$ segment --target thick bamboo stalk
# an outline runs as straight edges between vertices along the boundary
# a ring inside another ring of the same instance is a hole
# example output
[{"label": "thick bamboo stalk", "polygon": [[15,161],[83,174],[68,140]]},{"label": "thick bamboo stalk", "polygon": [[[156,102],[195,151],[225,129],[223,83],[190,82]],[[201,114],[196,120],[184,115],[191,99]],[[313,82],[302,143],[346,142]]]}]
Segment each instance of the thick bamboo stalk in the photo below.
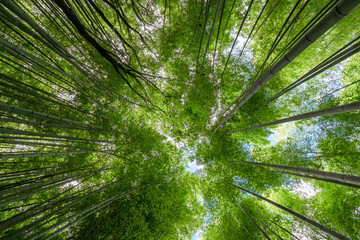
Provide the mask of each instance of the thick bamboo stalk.
[{"label": "thick bamboo stalk", "polygon": [[67,50],[54,39],[43,29],[31,18],[27,15],[25,11],[23,10],[16,4],[11,0],[6,0],[1,2],[4,5],[22,19],[27,23],[34,29],[45,39],[50,43],[61,51],[67,54]]},{"label": "thick bamboo stalk", "polygon": [[265,223],[261,221],[260,222],[260,223],[270,230],[273,234],[277,236],[280,240],[284,240],[280,235],[270,228],[270,226],[269,226]]},{"label": "thick bamboo stalk", "polygon": [[64,181],[47,187],[38,189],[34,191],[28,192],[29,193],[19,195],[19,196],[8,199],[2,202],[0,202],[0,207],[2,207],[2,206],[16,202],[36,194],[50,190],[65,185],[65,184],[70,182],[75,181],[81,178],[82,176],[75,178]]},{"label": "thick bamboo stalk", "polygon": [[239,189],[252,195],[269,203],[279,208],[297,218],[313,226],[327,234],[331,235],[337,239],[344,240],[351,240],[350,238],[346,237],[341,234],[330,229],[306,217],[283,206],[279,204],[250,191],[233,184],[229,183],[226,184],[230,184],[229,185]]},{"label": "thick bamboo stalk", "polygon": [[209,34],[207,43],[203,57],[203,58],[199,73],[199,78],[200,78],[202,73],[204,62],[205,64],[206,55],[210,44],[211,38],[213,32],[217,17],[222,0],[218,0],[216,8],[215,13],[211,27],[210,33]]},{"label": "thick bamboo stalk", "polygon": [[344,50],[342,49],[341,49],[334,55],[330,57],[305,74],[293,83],[288,86],[279,92],[279,93],[272,97],[268,100],[259,108],[255,111],[258,111],[265,106],[274,100],[280,97],[288,92],[304,83],[325,71],[326,70],[338,64],[348,58],[352,56],[360,51],[360,42],[356,42],[358,43],[352,45],[348,43],[347,47],[352,46]]},{"label": "thick bamboo stalk", "polygon": [[360,189],[360,185],[344,182],[332,179],[329,179],[317,177],[301,174],[297,174],[292,172],[282,171],[274,171],[277,172],[285,174],[292,175],[304,178],[314,179],[316,180],[323,181],[336,184]]},{"label": "thick bamboo stalk", "polygon": [[11,233],[6,236],[4,236],[4,238],[9,240],[13,239],[17,239],[17,238],[33,228],[34,227],[56,215],[59,214],[73,206],[96,193],[97,193],[110,185],[109,183],[108,185],[98,188],[98,189],[91,192],[67,204],[48,214],[43,216],[42,217],[27,225],[19,229],[15,232]]},{"label": "thick bamboo stalk", "polygon": [[360,101],[340,106],[325,109],[317,111],[307,113],[298,115],[292,117],[281,119],[276,121],[263,124],[235,131],[228,133],[229,134],[251,130],[260,128],[272,126],[284,123],[302,120],[312,118],[337,114],[343,113],[360,110]]},{"label": "thick bamboo stalk", "polygon": [[266,219],[277,226],[278,227],[280,228],[289,234],[293,237],[299,240],[302,240],[300,239],[289,231],[289,230],[286,229],[274,221],[259,213],[255,212],[257,214]]},{"label": "thick bamboo stalk", "polygon": [[270,238],[265,232],[255,221],[240,205],[241,204],[237,204],[239,207],[244,213],[259,230],[264,236],[266,239],[271,240]]},{"label": "thick bamboo stalk", "polygon": [[245,226],[243,226],[243,227],[252,240],[255,240],[248,230],[247,230]]},{"label": "thick bamboo stalk", "polygon": [[[60,138],[60,139],[84,141],[93,142],[110,142],[108,141],[96,140],[80,138],[67,136],[57,135],[46,134],[34,132],[27,131],[23,130],[7,128],[0,127],[0,133],[4,133],[14,135],[34,136],[53,138]],[[54,140],[49,140],[52,141],[62,141],[60,140],[52,139]],[[1,137],[3,138],[7,138],[12,136],[4,136],[6,137]],[[41,140],[40,138],[37,140]]]},{"label": "thick bamboo stalk", "polygon": [[313,27],[298,41],[292,49],[274,65],[254,82],[246,91],[247,92],[244,96],[231,111],[230,113],[226,115],[213,132],[211,138],[233,114],[259,90],[274,76],[279,72],[285,67],[299,55],[309,46],[314,42],[323,34],[342,19],[349,14],[352,10],[356,8],[360,2],[360,0],[341,0],[336,6]]},{"label": "thick bamboo stalk", "polygon": [[35,233],[30,236],[29,236],[28,240],[33,240],[38,238],[51,231],[56,229],[57,227],[62,225],[68,222],[72,222],[76,221],[76,218],[80,218],[86,216],[86,217],[103,208],[122,197],[127,195],[131,193],[133,191],[129,191],[124,193],[123,193],[109,198],[101,202],[79,212],[72,215],[71,216],[66,218],[39,232]]},{"label": "thick bamboo stalk", "polygon": [[53,115],[30,110],[29,109],[21,108],[16,106],[10,105],[4,103],[0,103],[0,110],[12,113],[29,116],[39,119],[43,119],[52,120],[63,122],[70,124],[72,124],[84,126],[100,129],[99,127],[88,124],[83,123],[73,120],[60,117]]},{"label": "thick bamboo stalk", "polygon": [[93,151],[78,151],[60,152],[52,152],[38,153],[34,153],[12,154],[6,154],[0,153],[0,159],[4,159],[19,158],[35,157],[54,156],[66,155],[75,154],[80,154],[87,153],[98,152],[100,151],[96,151],[92,150]]},{"label": "thick bamboo stalk", "polygon": [[356,184],[360,184],[360,176],[355,176],[343,174],[334,173],[316,170],[307,169],[303,168],[293,167],[278,165],[261,163],[253,162],[239,161],[235,161],[237,162],[254,165],[258,165],[267,167],[280,169],[285,170],[302,173],[305,174],[313,175],[324,178],[325,179],[329,179],[336,180],[342,182],[346,182]]}]

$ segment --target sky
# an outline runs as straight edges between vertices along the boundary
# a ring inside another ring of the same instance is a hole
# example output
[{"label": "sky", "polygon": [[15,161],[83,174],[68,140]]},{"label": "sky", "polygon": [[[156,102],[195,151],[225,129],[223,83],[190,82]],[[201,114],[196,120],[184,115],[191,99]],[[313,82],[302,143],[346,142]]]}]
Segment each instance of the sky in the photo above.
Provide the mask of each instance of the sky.
[{"label": "sky", "polygon": [[[190,161],[185,169],[187,171],[193,173],[197,172],[196,171],[204,168],[204,165],[198,165],[197,166],[196,161],[192,161],[191,163]],[[201,238],[202,230],[200,229],[198,229],[192,237],[191,240],[200,240]]]},{"label": "sky", "polygon": [[[272,133],[266,138],[270,141],[270,145],[274,145],[287,139],[292,136],[296,136],[301,138],[305,137],[303,135],[312,136],[310,139],[310,144],[316,148],[319,135],[321,132],[317,125],[306,126],[302,131],[298,130],[294,122],[283,124],[272,130]],[[313,100],[332,91],[341,87],[342,85],[339,80],[344,66],[344,62],[338,66],[326,71],[327,75],[311,80],[316,81],[323,85],[327,86],[319,95],[313,98]],[[302,180],[293,186],[291,191],[299,195],[300,197],[308,199],[314,197],[319,191],[309,183]],[[195,160],[187,164],[186,171],[194,173],[199,170],[204,168],[204,165],[197,165]],[[313,111],[318,108],[318,102],[307,102],[303,104],[309,108],[305,112]],[[252,53],[247,48],[244,54],[245,56],[241,59],[242,61],[247,60],[251,69]],[[237,50],[241,49],[246,39],[240,35],[236,44],[234,54],[236,54]],[[196,149],[185,149],[183,147],[185,159],[188,159],[190,155],[194,156],[196,153]],[[191,240],[200,240],[203,229],[198,229],[192,237]],[[306,90],[308,83],[304,84],[294,91],[296,95]],[[298,114],[301,113],[300,108]],[[308,142],[309,138],[307,138]]]},{"label": "sky", "polygon": [[190,162],[185,170],[189,172],[195,173],[198,170],[200,170],[204,168],[204,165],[198,165],[197,166],[196,161],[192,161],[194,162]]},{"label": "sky", "polygon": [[194,235],[193,235],[191,240],[200,240],[201,238],[202,231],[200,228],[199,231],[198,229]]}]

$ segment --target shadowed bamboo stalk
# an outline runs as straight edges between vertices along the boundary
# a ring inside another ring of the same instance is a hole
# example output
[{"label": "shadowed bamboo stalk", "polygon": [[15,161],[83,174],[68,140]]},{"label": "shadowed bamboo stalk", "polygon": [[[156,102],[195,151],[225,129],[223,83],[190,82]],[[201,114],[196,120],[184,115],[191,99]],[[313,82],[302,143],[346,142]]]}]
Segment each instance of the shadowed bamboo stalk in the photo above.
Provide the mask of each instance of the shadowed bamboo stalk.
[{"label": "shadowed bamboo stalk", "polygon": [[252,240],[255,240],[248,230],[247,230],[245,226],[243,226],[243,227]]},{"label": "shadowed bamboo stalk", "polygon": [[360,38],[360,37],[358,37],[345,46],[337,51],[337,52],[328,58],[308,72],[301,77],[297,80],[285,88],[265,102],[262,106],[255,111],[256,112],[263,108],[263,107],[267,105],[274,100],[277,99],[288,92],[304,83],[325,71],[326,70],[338,64],[348,58],[349,58],[360,51],[360,42],[358,42],[354,44],[354,42]]},{"label": "shadowed bamboo stalk", "polygon": [[240,205],[241,204],[237,204],[239,207],[244,213],[253,223],[259,230],[264,236],[266,239],[271,240],[270,238],[265,232],[255,221]]},{"label": "shadowed bamboo stalk", "polygon": [[233,184],[225,182],[223,182],[229,184],[229,185],[239,189],[252,195],[269,203],[279,208],[297,218],[305,222],[330,235],[336,238],[336,239],[345,240],[351,240],[351,239],[346,237],[341,234],[330,229],[306,217],[283,206],[279,204],[250,191]]},{"label": "shadowed bamboo stalk", "polygon": [[[0,133],[4,133],[14,135],[33,136],[45,137],[50,138],[54,138],[67,139],[63,141],[71,140],[75,140],[93,142],[108,142],[110,141],[106,141],[89,139],[80,138],[67,136],[58,135],[54,135],[41,133],[33,132],[22,130],[17,129],[5,128],[0,127]],[[50,141],[58,141],[60,140],[52,139],[47,139]],[[7,136],[6,137],[1,136],[1,138],[12,138]],[[41,140],[40,138],[37,140]]]},{"label": "shadowed bamboo stalk", "polygon": [[[61,226],[66,223],[70,223],[73,224],[78,222],[88,216],[98,211],[117,200],[133,192],[135,190],[130,190],[114,196],[107,199],[97,204],[93,205],[92,206],[72,215],[48,227],[37,233],[35,233],[28,238],[28,240],[33,240],[38,238],[44,235],[45,234],[50,232],[60,226]],[[61,228],[57,230],[61,230],[62,232],[65,228]],[[59,231],[56,231],[56,234],[49,236],[53,236],[59,233]]]},{"label": "shadowed bamboo stalk", "polygon": [[246,102],[269,81],[274,76],[284,68],[314,42],[322,35],[333,26],[346,16],[354,9],[357,7],[360,2],[360,0],[341,0],[336,6],[313,27],[290,49],[288,53],[283,56],[280,60],[267,71],[256,80],[249,88],[245,90],[246,94],[244,96],[231,111],[230,113],[226,115],[216,128],[212,134],[211,138],[234,113]]},{"label": "shadowed bamboo stalk", "polygon": [[291,171],[297,172],[305,174],[313,175],[324,178],[325,179],[329,179],[356,184],[360,184],[360,176],[355,176],[343,174],[334,173],[316,170],[306,169],[302,168],[285,166],[279,165],[260,163],[254,162],[238,161],[234,161],[237,162],[247,164],[264,166],[267,167],[274,168]]},{"label": "shadowed bamboo stalk", "polygon": [[266,127],[276,125],[289,122],[297,121],[305,119],[313,118],[318,117],[330,115],[343,113],[360,110],[360,101],[340,106],[325,109],[308,113],[302,114],[287,118],[281,119],[276,121],[263,124],[235,131],[228,133],[229,134],[251,130]]},{"label": "shadowed bamboo stalk", "polygon": [[295,239],[302,240],[300,239],[289,231],[290,230],[285,229],[285,228],[278,224],[274,221],[259,213],[255,212],[257,214],[266,219],[277,226],[278,227],[280,228],[286,232],[294,238],[297,238]]},{"label": "shadowed bamboo stalk", "polygon": [[207,52],[210,44],[211,38],[213,32],[217,17],[222,0],[218,0],[216,8],[215,13],[211,27],[211,28],[208,39],[205,51],[202,62],[199,73],[199,77],[201,76],[203,68],[203,66],[205,62]]},{"label": "shadowed bamboo stalk", "polygon": [[265,223],[261,221],[260,222],[260,223],[270,230],[273,234],[277,236],[279,239],[284,240],[282,237],[273,230],[272,230],[270,226],[269,226]]},{"label": "shadowed bamboo stalk", "polygon": [[104,186],[99,188],[83,196],[82,196],[74,201],[72,201],[69,203],[65,205],[50,213],[43,216],[31,223],[19,229],[15,232],[13,232],[3,237],[8,240],[15,239],[17,238],[17,237],[22,235],[34,227],[56,215],[63,212],[64,211],[75,205],[83,200],[104,189],[104,188],[109,186],[110,185],[106,185]]},{"label": "shadowed bamboo stalk", "polygon": [[358,188],[360,189],[360,185],[344,182],[332,179],[329,179],[317,177],[301,174],[291,173],[293,172],[281,171],[274,171],[277,172],[285,174],[297,176],[303,178],[315,179],[316,180],[323,181],[336,184],[345,186],[349,187]]},{"label": "shadowed bamboo stalk", "polygon": [[60,152],[54,152],[36,153],[23,153],[6,154],[0,153],[0,159],[6,159],[19,158],[36,157],[55,156],[66,155],[75,154],[79,154],[96,152],[100,152],[101,151],[92,150],[90,151],[78,151]]}]

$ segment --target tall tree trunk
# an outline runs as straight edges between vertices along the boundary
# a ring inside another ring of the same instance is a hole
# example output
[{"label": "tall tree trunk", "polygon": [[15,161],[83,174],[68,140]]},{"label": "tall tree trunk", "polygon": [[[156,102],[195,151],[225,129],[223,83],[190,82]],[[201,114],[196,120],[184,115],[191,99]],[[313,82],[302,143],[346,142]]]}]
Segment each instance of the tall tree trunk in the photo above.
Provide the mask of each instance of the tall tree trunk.
[{"label": "tall tree trunk", "polygon": [[285,228],[278,224],[274,221],[259,213],[255,212],[257,214],[266,219],[280,228],[289,234],[293,237],[299,240],[302,240],[300,239],[289,231],[290,230],[285,229]]},{"label": "tall tree trunk", "polygon": [[54,156],[66,155],[75,154],[79,154],[96,152],[100,152],[102,151],[97,151],[91,150],[93,151],[77,151],[59,152],[54,152],[36,153],[28,153],[18,154],[20,153],[14,154],[4,154],[0,153],[0,159],[4,159],[21,158],[35,157]]},{"label": "tall tree trunk", "polygon": [[219,124],[214,131],[211,136],[211,138],[233,114],[259,90],[274,76],[284,68],[309,46],[319,38],[323,34],[342,19],[346,16],[354,9],[355,9],[360,2],[360,0],[341,0],[336,6],[313,27],[300,39],[292,49],[274,65],[254,82],[246,91],[247,93],[237,104],[231,111]]},{"label": "tall tree trunk", "polygon": [[[15,129],[9,128],[4,128],[0,127],[0,133],[3,133],[15,135],[34,136],[44,137],[53,138],[67,139],[83,141],[96,142],[107,142],[109,141],[96,140],[80,138],[67,136],[58,135],[44,134],[45,133],[32,132],[24,130]],[[58,141],[59,140],[54,139],[50,141]],[[10,136],[6,136],[7,139]]]},{"label": "tall tree trunk", "polygon": [[328,179],[336,180],[342,182],[347,182],[355,184],[360,184],[360,176],[355,176],[343,174],[334,173],[316,170],[307,169],[303,168],[293,167],[278,165],[261,163],[253,162],[239,161],[235,161],[237,162],[254,165],[258,165],[273,168],[297,172],[305,174],[313,175]]},{"label": "tall tree trunk", "polygon": [[269,226],[265,223],[261,221],[260,222],[260,223],[270,230],[274,235],[276,235],[279,239],[284,240],[281,236],[278,235],[275,231],[270,228],[270,226]]},{"label": "tall tree trunk", "polygon": [[351,240],[351,239],[346,237],[341,234],[330,229],[306,217],[283,206],[279,204],[250,191],[247,190],[236,185],[229,183],[226,184],[230,184],[229,185],[239,189],[252,195],[269,203],[279,208],[297,218],[328,234],[338,239],[343,240]]},{"label": "tall tree trunk", "polygon": [[92,195],[96,193],[97,193],[110,185],[112,183],[110,183],[91,192],[85,195],[80,197],[74,201],[72,201],[69,203],[63,206],[48,214],[42,216],[29,224],[24,226],[16,231],[17,232],[12,232],[5,236],[5,239],[10,240],[15,239],[19,236],[20,236],[26,233],[26,232],[52,217],[57,215],[68,209],[73,206]]},{"label": "tall tree trunk", "polygon": [[266,239],[271,240],[270,238],[265,232],[255,221],[240,205],[241,204],[237,204],[239,207],[244,213],[253,223],[259,230],[264,236]]},{"label": "tall tree trunk", "polygon": [[244,24],[251,9],[253,4],[254,0],[250,0],[250,2],[246,12],[244,16],[238,31],[236,36],[229,53],[223,70],[222,75],[223,76],[225,72],[230,58],[233,50],[235,46],[240,33],[242,30]]},{"label": "tall tree trunk", "polygon": [[291,173],[293,172],[281,171],[274,171],[277,172],[285,174],[297,176],[306,178],[313,179],[321,181],[329,182],[330,183],[334,183],[340,185],[346,186],[348,187],[359,188],[360,190],[360,185],[348,183],[347,182],[343,182],[336,180],[323,178],[311,176],[301,174]]},{"label": "tall tree trunk", "polygon": [[248,230],[247,230],[245,226],[243,226],[243,227],[252,240],[255,240]]},{"label": "tall tree trunk", "polygon": [[215,226],[219,226],[218,227],[222,233],[225,239],[228,240],[228,239],[225,233],[221,227],[222,226],[218,225]]},{"label": "tall tree trunk", "polygon": [[197,57],[196,64],[196,66],[197,68],[198,64],[200,56],[202,45],[203,40],[206,29],[207,22],[208,18],[208,14],[210,9],[211,1],[213,0],[207,0],[206,4],[204,20],[202,33],[201,37],[200,44]]},{"label": "tall tree trunk", "polygon": [[[51,231],[56,229],[57,227],[69,222],[69,223],[73,224],[90,215],[97,211],[98,211],[117,200],[124,196],[125,196],[131,193],[133,191],[128,191],[123,193],[109,198],[97,204],[90,206],[90,207],[76,213],[46,228],[39,232],[35,233],[30,236],[29,236],[28,240],[33,240],[38,238]],[[56,234],[59,233],[58,231]]]},{"label": "tall tree trunk", "polygon": [[292,117],[281,119],[276,121],[263,124],[243,129],[234,131],[227,134],[233,134],[233,133],[246,131],[260,128],[265,127],[276,125],[289,122],[302,120],[305,119],[330,115],[343,113],[360,110],[360,101],[340,106],[325,109],[317,111],[307,113],[298,115]]},{"label": "tall tree trunk", "polygon": [[201,76],[202,72],[204,63],[205,63],[206,56],[210,43],[212,35],[216,21],[220,6],[222,0],[218,0],[216,8],[215,13],[211,27],[211,28],[208,39],[205,51],[202,62],[199,73],[199,79]]},{"label": "tall tree trunk", "polygon": [[71,124],[89,127],[100,129],[102,128],[89,124],[83,123],[73,120],[60,117],[53,115],[35,111],[6,104],[2,103],[0,103],[0,110],[6,112],[20,114],[18,115],[30,116],[37,119],[51,121],[55,121],[64,122],[68,124]]},{"label": "tall tree trunk", "polygon": [[297,80],[282,90],[277,94],[268,100],[259,108],[254,112],[258,111],[272,101],[280,97],[288,92],[304,83],[325,71],[326,70],[338,64],[348,58],[352,56],[360,51],[360,42],[354,43],[355,42],[360,39],[360,37],[357,37],[357,38],[350,42],[340,49],[334,54],[312,69]]}]

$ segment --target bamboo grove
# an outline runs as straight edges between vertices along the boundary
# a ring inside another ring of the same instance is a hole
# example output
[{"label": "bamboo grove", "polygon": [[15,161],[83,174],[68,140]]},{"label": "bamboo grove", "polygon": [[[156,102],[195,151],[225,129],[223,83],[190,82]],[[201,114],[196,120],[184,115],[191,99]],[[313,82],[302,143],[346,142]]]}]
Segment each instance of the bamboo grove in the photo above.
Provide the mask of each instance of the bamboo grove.
[{"label": "bamboo grove", "polygon": [[[360,0],[350,0],[78,0],[0,0],[0,180],[0,239],[307,239],[360,239],[360,81]],[[186,170],[190,160],[200,166],[196,172]]]}]

